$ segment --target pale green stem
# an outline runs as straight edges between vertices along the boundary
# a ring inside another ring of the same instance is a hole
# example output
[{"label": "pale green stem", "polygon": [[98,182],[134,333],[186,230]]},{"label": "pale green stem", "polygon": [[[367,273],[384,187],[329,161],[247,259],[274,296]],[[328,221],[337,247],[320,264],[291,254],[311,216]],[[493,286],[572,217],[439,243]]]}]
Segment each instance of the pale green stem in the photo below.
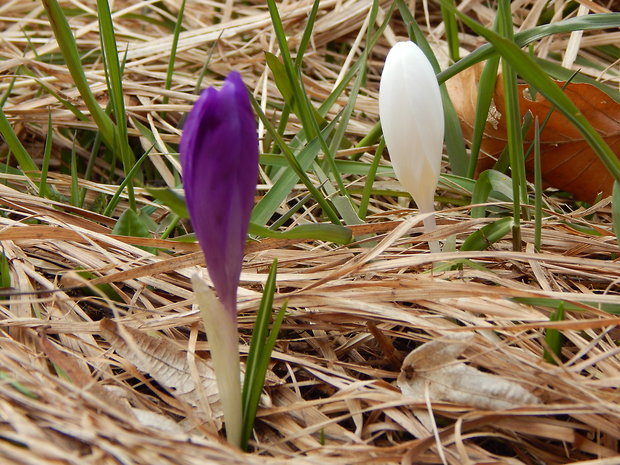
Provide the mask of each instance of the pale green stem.
[{"label": "pale green stem", "polygon": [[215,294],[198,274],[194,274],[191,278],[195,295],[205,327],[216,376],[217,383],[224,414],[227,439],[233,445],[240,447],[242,426],[242,409],[240,375],[240,361],[236,315],[231,315],[224,307]]},{"label": "pale green stem", "polygon": [[[432,202],[430,202],[429,205],[418,205],[420,210],[420,214],[430,214],[423,219],[424,233],[427,234],[434,232],[437,228],[436,225],[435,212],[434,207]],[[437,240],[429,241],[429,248],[431,253],[440,253],[441,251],[440,245]]]}]

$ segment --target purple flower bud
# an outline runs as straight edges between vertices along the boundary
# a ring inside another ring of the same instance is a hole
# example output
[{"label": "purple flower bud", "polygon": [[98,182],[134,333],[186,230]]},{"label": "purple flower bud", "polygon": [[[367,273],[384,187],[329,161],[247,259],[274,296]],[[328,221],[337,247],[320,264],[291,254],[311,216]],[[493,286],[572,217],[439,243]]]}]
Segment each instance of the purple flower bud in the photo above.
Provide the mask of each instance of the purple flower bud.
[{"label": "purple flower bud", "polygon": [[258,139],[255,120],[247,91],[239,73],[232,71],[219,92],[212,87],[204,90],[187,117],[180,145],[180,156],[187,207],[194,230],[205,257],[207,267],[219,298],[228,312],[236,317],[236,300],[250,215],[253,207],[258,171]]}]

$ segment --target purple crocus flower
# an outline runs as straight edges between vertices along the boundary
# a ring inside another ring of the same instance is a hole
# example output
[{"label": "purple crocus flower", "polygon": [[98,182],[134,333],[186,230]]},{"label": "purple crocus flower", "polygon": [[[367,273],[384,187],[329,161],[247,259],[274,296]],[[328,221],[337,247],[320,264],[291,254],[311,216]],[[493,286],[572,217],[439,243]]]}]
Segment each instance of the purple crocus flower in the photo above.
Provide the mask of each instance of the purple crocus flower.
[{"label": "purple crocus flower", "polygon": [[250,215],[253,206],[258,172],[258,139],[255,120],[246,88],[239,73],[232,71],[220,91],[210,87],[203,92],[186,119],[180,146],[180,157],[183,173],[183,182],[188,210],[193,227],[204,254],[207,267],[220,301],[232,317],[236,319],[236,299]]}]

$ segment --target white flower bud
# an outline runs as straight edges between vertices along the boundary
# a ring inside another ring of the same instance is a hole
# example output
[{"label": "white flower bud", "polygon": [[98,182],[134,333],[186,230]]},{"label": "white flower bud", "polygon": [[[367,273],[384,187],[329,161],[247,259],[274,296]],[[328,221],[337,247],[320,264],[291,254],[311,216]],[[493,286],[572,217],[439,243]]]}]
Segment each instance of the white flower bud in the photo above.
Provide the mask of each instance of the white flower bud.
[{"label": "white flower bud", "polygon": [[[385,140],[396,175],[403,187],[411,194],[421,213],[430,213],[434,211],[434,196],[440,172],[444,132],[444,117],[440,89],[432,66],[420,48],[411,41],[397,43],[388,54],[380,81],[379,104],[380,119]],[[428,233],[434,228],[434,216],[430,216],[429,221],[425,221],[425,228]]]}]

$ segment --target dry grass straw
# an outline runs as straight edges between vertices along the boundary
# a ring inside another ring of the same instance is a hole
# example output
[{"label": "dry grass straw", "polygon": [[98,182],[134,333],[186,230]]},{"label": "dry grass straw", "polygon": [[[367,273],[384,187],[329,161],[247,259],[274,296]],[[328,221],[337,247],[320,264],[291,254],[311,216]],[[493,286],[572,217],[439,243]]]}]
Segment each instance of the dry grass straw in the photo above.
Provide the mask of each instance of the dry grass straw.
[{"label": "dry grass straw", "polygon": [[[373,199],[369,223],[355,228],[355,234],[377,233],[371,245],[336,248],[324,243],[267,240],[249,245],[240,292],[240,322],[244,352],[268,266],[274,257],[279,258],[278,299],[289,298],[289,310],[276,349],[267,389],[271,400],[259,412],[253,454],[242,454],[221,442],[204,416],[204,405],[193,408],[137,368],[140,357],[125,356],[104,337],[98,320],[111,317],[136,334],[155,336],[172,349],[187,352],[191,372],[195,356],[208,357],[199,316],[193,308],[188,274],[202,261],[196,246],[166,241],[112,236],[110,218],[35,196],[33,184],[18,176],[2,175],[6,185],[0,185],[0,241],[9,263],[12,289],[0,303],[0,455],[2,463],[39,464],[376,463],[617,464],[620,416],[617,316],[598,310],[597,304],[619,303],[620,249],[610,230],[610,199],[561,215],[545,212],[542,251],[511,252],[509,237],[483,252],[428,254],[418,219],[389,197]],[[178,141],[180,116],[190,107],[197,75],[214,46],[207,83],[217,82],[231,69],[238,69],[261,102],[279,102],[279,95],[264,63],[263,51],[276,51],[269,16],[262,2],[224,3],[188,0],[172,89],[163,90],[171,36],[167,30],[121,14],[159,8],[161,3],[114,1],[119,50],[128,50],[124,84],[129,116],[150,128],[157,136],[155,159],[162,178],[170,184],[173,178],[165,143]],[[13,73],[18,77],[5,110],[35,159],[41,156],[48,111],[52,112],[56,150],[73,146],[61,129],[86,127],[41,89],[41,82],[80,105],[66,68],[33,58],[56,49],[38,1],[7,0],[0,7],[0,93],[5,91]],[[541,404],[490,412],[454,403],[434,403],[430,406],[439,427],[436,436],[414,416],[414,408],[427,409],[425,402],[413,403],[393,385],[405,355],[420,344],[450,333],[473,333],[475,341],[462,356],[472,366],[520,384],[540,399]],[[363,0],[323,0],[311,45],[304,62],[307,91],[321,102],[359,51],[354,48],[348,60],[328,44],[352,44],[362,36],[370,2]],[[364,135],[377,119],[377,84],[382,61],[391,42],[404,36],[404,26],[395,19],[372,54],[367,86],[359,98],[348,136]],[[441,210],[436,239],[456,238],[457,244],[488,220],[470,219],[467,207]],[[283,2],[281,12],[292,46],[299,40],[311,1]],[[517,303],[507,297],[548,297],[573,303],[582,309],[568,312],[565,321],[549,322],[549,308]],[[70,18],[81,47],[98,48],[94,1],[81,2],[93,15]],[[411,1],[411,6],[433,42],[439,45],[442,29],[436,4]],[[543,362],[545,328],[560,328],[566,339],[560,366]],[[535,25],[543,1],[514,1],[516,27]],[[588,47],[595,43],[617,43],[616,32],[583,35],[578,53],[599,60]],[[94,91],[105,101],[102,65],[96,61],[86,68]],[[543,38],[536,51],[542,55],[565,50],[567,37]],[[462,8],[487,23],[495,13],[481,2],[464,2]],[[481,266],[433,272],[433,266],[463,257]],[[115,186],[84,180],[90,201],[100,193],[114,193]],[[52,173],[49,181],[59,192],[69,192],[70,178]],[[601,236],[583,234],[568,226],[568,222],[597,229]],[[533,243],[533,224],[523,224],[523,241]],[[107,285],[119,298],[114,302],[93,285]],[[137,246],[165,247],[168,251],[155,256]],[[146,194],[136,189],[138,203],[153,205]],[[463,43],[471,48],[479,39],[463,33]],[[379,179],[377,188],[394,187],[394,181]],[[162,219],[168,212],[158,206],[152,217]],[[180,0],[162,2],[174,13]],[[300,223],[312,218],[311,210],[295,219]],[[89,283],[77,274],[79,270],[91,272]],[[617,81],[617,73],[608,72],[604,78]],[[170,97],[169,105],[161,105],[162,94]]]}]

